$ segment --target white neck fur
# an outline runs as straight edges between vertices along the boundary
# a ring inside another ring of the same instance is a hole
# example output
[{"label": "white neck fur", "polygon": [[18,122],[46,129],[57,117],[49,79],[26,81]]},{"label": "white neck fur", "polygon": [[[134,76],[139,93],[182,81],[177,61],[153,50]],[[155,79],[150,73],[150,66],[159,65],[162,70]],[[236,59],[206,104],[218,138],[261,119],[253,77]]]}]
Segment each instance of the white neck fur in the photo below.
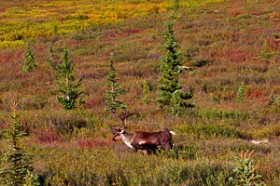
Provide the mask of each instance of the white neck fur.
[{"label": "white neck fur", "polygon": [[127,138],[124,134],[121,134],[121,139],[129,148],[133,148],[133,146],[131,144],[131,140]]}]

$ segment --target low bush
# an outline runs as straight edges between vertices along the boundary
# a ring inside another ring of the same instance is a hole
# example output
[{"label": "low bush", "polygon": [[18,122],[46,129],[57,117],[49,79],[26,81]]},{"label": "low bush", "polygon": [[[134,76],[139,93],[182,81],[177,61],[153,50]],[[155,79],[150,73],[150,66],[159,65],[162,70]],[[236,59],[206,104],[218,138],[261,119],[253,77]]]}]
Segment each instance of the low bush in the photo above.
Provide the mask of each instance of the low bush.
[{"label": "low bush", "polygon": [[67,111],[62,110],[60,111],[46,116],[45,120],[48,128],[52,129],[54,131],[58,134],[63,135],[70,136],[76,131],[82,128],[87,127],[93,127],[90,125],[94,122],[93,121],[90,116],[86,113],[82,111],[77,111],[75,110],[71,111],[67,110]]},{"label": "low bush", "polygon": [[199,47],[191,46],[187,48],[186,47],[185,55],[184,55],[188,61],[190,61],[196,56],[199,54]]},{"label": "low bush", "polygon": [[39,129],[41,130],[38,130],[34,131],[36,138],[35,136],[35,141],[41,143],[45,143],[45,144],[49,143],[53,143],[58,142],[60,141],[60,137],[54,132],[50,130],[44,129],[46,130]]},{"label": "low bush", "polygon": [[221,125],[201,125],[203,126],[199,126],[198,129],[202,133],[207,137],[215,136],[230,137],[238,137],[239,133],[237,129],[233,126]]},{"label": "low bush", "polygon": [[25,95],[17,94],[19,95],[12,93],[8,92],[1,96],[2,109],[7,110],[9,110],[9,106],[11,103],[12,99],[13,99],[17,98],[19,103],[18,104],[18,109],[21,110],[38,110],[44,108],[47,103],[47,98],[44,96],[36,94],[30,95]]},{"label": "low bush", "polygon": [[266,154],[270,153],[271,151],[271,149],[269,147],[263,146],[254,145],[249,143],[245,144],[241,144],[235,143],[237,144],[233,144],[230,146],[230,150],[234,152],[239,152],[244,151],[242,152],[250,151],[254,151],[255,153]]},{"label": "low bush", "polygon": [[247,120],[252,118],[251,114],[246,111],[241,111],[227,110],[223,110],[207,109],[203,109],[198,112],[198,117],[204,119],[211,120],[216,119],[225,120],[223,119],[241,120]]},{"label": "low bush", "polygon": [[237,19],[248,19],[252,18],[252,15],[245,13],[246,14],[241,14],[237,16]]},{"label": "low bush", "polygon": [[211,60],[207,59],[196,59],[192,64],[192,66],[197,67],[202,67],[208,64],[211,64],[213,62]]},{"label": "low bush", "polygon": [[276,138],[280,136],[280,128],[279,124],[272,124],[270,125],[269,125],[257,130],[252,130],[252,134],[253,138],[260,138],[258,139],[267,138]]},{"label": "low bush", "polygon": [[175,146],[174,146],[171,152],[171,157],[174,159],[196,159],[197,157],[198,151],[197,153],[198,149],[194,146],[187,146],[180,144]]},{"label": "low bush", "polygon": [[22,97],[19,101],[19,106],[18,106],[20,110],[36,110],[44,108],[47,103],[47,98],[43,96],[39,95],[29,95]]},{"label": "low bush", "polygon": [[[102,149],[96,150],[94,149],[90,150],[86,149],[82,150],[76,149],[68,149],[67,151],[54,153],[52,160],[48,160],[44,174],[46,177],[46,185],[86,185],[163,185],[183,185],[185,184],[193,186],[216,185],[226,185],[226,181],[230,171],[228,167],[217,164],[211,164],[205,165],[203,161],[196,164],[189,164],[182,160],[174,160],[160,156],[153,156],[155,155],[146,156],[136,153],[115,153],[109,150]],[[65,162],[69,162],[66,165]]]},{"label": "low bush", "polygon": [[193,186],[201,186],[226,185],[230,186],[229,182],[227,182],[227,177],[229,177],[230,173],[231,172],[229,167],[218,165],[210,165],[212,164],[205,165],[199,164],[192,168],[185,168],[181,173],[181,177],[185,179],[183,180],[188,180],[188,185]]}]

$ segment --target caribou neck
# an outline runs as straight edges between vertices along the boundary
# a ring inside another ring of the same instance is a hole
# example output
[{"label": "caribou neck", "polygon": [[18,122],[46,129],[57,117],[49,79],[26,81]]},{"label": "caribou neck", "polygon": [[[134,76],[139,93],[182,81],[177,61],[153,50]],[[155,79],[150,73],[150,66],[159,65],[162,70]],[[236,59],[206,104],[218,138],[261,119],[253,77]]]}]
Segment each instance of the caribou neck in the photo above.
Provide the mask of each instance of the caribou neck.
[{"label": "caribou neck", "polygon": [[131,143],[133,139],[133,134],[131,133],[123,133],[125,134],[121,134],[121,136],[120,136],[122,141],[128,146],[128,147],[133,148],[133,147]]}]

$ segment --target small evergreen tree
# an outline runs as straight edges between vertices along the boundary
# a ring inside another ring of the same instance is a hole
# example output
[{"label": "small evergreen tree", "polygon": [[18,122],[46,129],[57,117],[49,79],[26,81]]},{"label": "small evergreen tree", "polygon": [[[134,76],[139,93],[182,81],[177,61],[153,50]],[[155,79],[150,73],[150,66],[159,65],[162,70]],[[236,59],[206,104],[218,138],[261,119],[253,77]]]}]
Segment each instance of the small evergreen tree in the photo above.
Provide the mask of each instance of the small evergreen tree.
[{"label": "small evergreen tree", "polygon": [[12,122],[12,126],[10,130],[8,131],[7,136],[8,137],[10,142],[11,142],[11,148],[4,156],[3,160],[8,163],[8,167],[0,170],[0,183],[2,183],[7,186],[20,186],[24,184],[28,172],[32,170],[32,166],[30,162],[30,156],[27,156],[24,152],[20,144],[19,140],[24,134],[19,123],[19,117],[16,111],[16,107],[17,105],[14,101],[14,103],[11,107],[12,111],[11,116]]},{"label": "small evergreen tree", "polygon": [[274,104],[277,104],[279,101],[279,96],[278,95],[273,92],[275,91],[271,91],[271,93],[269,95],[269,101],[268,105],[270,106]]},{"label": "small evergreen tree", "polygon": [[56,25],[54,25],[53,30],[53,37],[50,43],[49,49],[48,50],[49,54],[49,58],[47,60],[48,63],[52,69],[56,71],[57,69],[57,64],[55,63],[54,56],[55,58],[54,54],[55,50],[54,49],[54,45],[55,43],[58,39],[58,26]]},{"label": "small evergreen tree", "polygon": [[175,37],[173,29],[173,24],[169,21],[165,39],[166,39],[165,50],[165,54],[161,59],[159,68],[161,75],[159,82],[159,92],[157,100],[158,105],[162,108],[168,107],[172,114],[177,115],[183,107],[189,107],[194,105],[188,104],[184,100],[192,98],[192,95],[189,93],[181,93],[181,86],[179,82],[179,76],[182,72],[182,67],[181,69],[182,62],[180,59],[180,53],[178,52],[179,46]]},{"label": "small evergreen tree", "polygon": [[33,49],[31,46],[31,44],[29,43],[25,52],[24,57],[22,70],[25,72],[29,72],[33,70],[37,67],[37,63],[36,65],[35,60]]},{"label": "small evergreen tree", "polygon": [[118,82],[117,84],[118,79],[116,70],[114,66],[114,56],[112,53],[110,56],[109,62],[110,60],[110,69],[109,73],[107,77],[108,83],[108,89],[110,89],[106,91],[106,96],[105,100],[106,106],[106,111],[111,112],[113,119],[118,109],[124,109],[128,106],[116,98],[118,97],[118,96],[125,93],[125,92],[121,87],[120,89]]},{"label": "small evergreen tree", "polygon": [[57,80],[58,84],[57,93],[59,94],[57,97],[58,102],[62,104],[64,108],[64,109],[68,110],[76,108],[78,98],[80,98],[79,101],[80,104],[84,104],[83,97],[81,97],[85,94],[84,90],[83,92],[80,87],[81,87],[82,79],[76,80],[75,79],[73,74],[73,70],[74,66],[73,65],[70,61],[68,55],[68,51],[65,47],[62,52],[62,64],[58,67],[57,72]]},{"label": "small evergreen tree", "polygon": [[267,41],[266,40],[263,44],[262,48],[261,49],[260,54],[263,59],[268,62],[276,53],[270,50],[269,45]]},{"label": "small evergreen tree", "polygon": [[243,102],[244,98],[244,94],[245,92],[244,87],[244,83],[242,83],[239,87],[237,93],[237,102],[239,103]]},{"label": "small evergreen tree", "polygon": [[235,163],[236,161],[235,167],[233,171],[234,175],[231,177],[229,177],[229,181],[235,185],[238,186],[266,186],[266,185],[262,180],[262,176],[258,174],[254,168],[253,164],[253,160],[251,158],[253,151],[249,152],[244,152],[246,153],[241,152],[241,156],[239,157],[235,157]]},{"label": "small evergreen tree", "polygon": [[48,50],[49,54],[49,57],[47,61],[51,68],[52,69],[55,71],[56,71],[58,67],[57,66],[54,60],[54,56],[53,55],[54,51],[53,47],[53,43],[52,41]]}]

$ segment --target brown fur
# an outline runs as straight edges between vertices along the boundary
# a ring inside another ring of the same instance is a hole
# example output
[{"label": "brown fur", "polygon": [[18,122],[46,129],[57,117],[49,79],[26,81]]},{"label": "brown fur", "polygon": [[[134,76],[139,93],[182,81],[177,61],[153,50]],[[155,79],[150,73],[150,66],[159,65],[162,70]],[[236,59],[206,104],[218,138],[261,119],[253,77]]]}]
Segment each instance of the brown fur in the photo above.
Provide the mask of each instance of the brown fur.
[{"label": "brown fur", "polygon": [[120,131],[115,133],[113,139],[114,141],[119,140],[121,140],[121,136],[123,135],[135,150],[142,149],[150,150],[154,151],[158,148],[162,148],[166,150],[172,149],[173,146],[172,141],[172,135],[169,130],[165,130],[167,131],[149,132],[141,131],[137,131],[134,133],[126,133],[125,131],[122,133],[120,133]]}]

